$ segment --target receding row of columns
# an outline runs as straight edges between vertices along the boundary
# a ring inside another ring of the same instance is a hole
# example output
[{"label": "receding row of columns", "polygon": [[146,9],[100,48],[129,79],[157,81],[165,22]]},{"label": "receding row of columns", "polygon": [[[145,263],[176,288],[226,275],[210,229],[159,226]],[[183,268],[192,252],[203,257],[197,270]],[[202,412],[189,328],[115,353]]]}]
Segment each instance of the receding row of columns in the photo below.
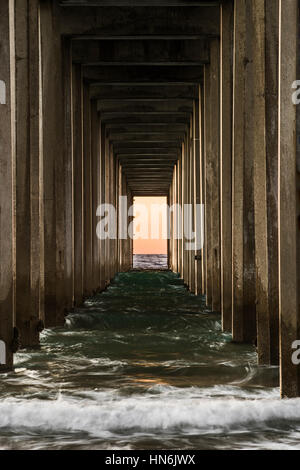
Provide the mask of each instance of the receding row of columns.
[{"label": "receding row of columns", "polygon": [[[203,203],[205,207],[205,241],[203,249],[198,253],[184,251],[185,238],[181,243],[171,241],[172,268],[179,272],[192,292],[206,295],[207,307],[222,313],[223,330],[232,333],[233,341],[239,343],[251,343],[257,346],[259,365],[280,365],[281,388],[282,396],[300,396],[299,368],[292,359],[299,336],[299,182],[299,112],[292,99],[293,85],[299,71],[299,1],[240,0],[235,2],[223,1],[221,8],[220,42],[217,38],[210,42],[210,63],[205,66],[204,81],[199,90],[199,100],[195,100],[191,134],[184,143],[181,161],[177,164],[170,192],[170,200],[174,203]],[[176,223],[173,216],[171,223],[171,231],[175,239]],[[182,254],[182,263],[177,263]]]},{"label": "receding row of columns", "polygon": [[[210,41],[210,62],[204,66],[204,77],[194,102],[189,128],[182,145],[181,157],[175,165],[169,196],[170,205],[179,204],[184,210],[172,212],[169,251],[169,266],[180,274],[193,293],[206,296],[207,307],[222,314],[223,329],[232,333],[234,343],[257,343],[259,364],[280,364],[282,396],[300,396],[299,368],[292,360],[296,340],[300,340],[299,303],[299,112],[292,100],[292,86],[299,71],[299,8],[297,0],[224,0],[221,6],[220,41],[217,37]],[[103,240],[97,237],[97,207],[104,203],[119,207],[119,196],[127,196],[130,207],[133,197],[95,101],[91,100],[88,83],[83,80],[81,65],[72,63],[72,40],[61,36],[57,3],[49,0],[3,0],[0,4],[0,200],[0,337],[6,346],[6,363],[0,366],[0,370],[12,369],[13,354],[19,346],[30,347],[38,345],[42,328],[62,325],[66,312],[82,303],[85,298],[106,287],[117,272],[130,269],[132,265],[132,239],[119,237]],[[202,248],[188,249],[189,237],[184,231],[185,219],[196,230],[199,204],[204,206],[204,224],[205,242]]]},{"label": "receding row of columns", "polygon": [[83,80],[81,66],[72,63],[71,40],[61,38],[56,2],[32,0],[4,0],[0,6],[0,24],[1,86],[6,88],[0,107],[0,157],[1,163],[0,260],[0,338],[6,348],[5,364],[0,364],[0,370],[10,370],[13,365],[13,353],[20,347],[35,347],[39,345],[39,335],[43,328],[63,325],[66,313],[75,306],[81,305],[85,298],[107,287],[117,272],[132,268],[132,239],[99,239],[96,229],[100,219],[96,213],[101,204],[116,204],[120,196],[128,196],[128,205],[132,204],[132,196],[119,163],[114,157],[111,143],[97,108],[97,102],[91,99],[88,85]]}]

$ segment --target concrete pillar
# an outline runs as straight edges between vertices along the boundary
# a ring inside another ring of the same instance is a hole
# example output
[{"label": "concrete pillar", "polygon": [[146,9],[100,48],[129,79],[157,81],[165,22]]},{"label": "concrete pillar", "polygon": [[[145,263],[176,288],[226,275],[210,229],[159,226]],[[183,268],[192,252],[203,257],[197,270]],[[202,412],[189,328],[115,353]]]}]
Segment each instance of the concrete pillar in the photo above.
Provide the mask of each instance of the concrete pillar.
[{"label": "concrete pillar", "polygon": [[113,145],[111,145],[111,179],[112,177],[111,184],[111,203],[116,210],[115,214],[115,218],[116,230],[115,237],[112,241],[111,266],[111,280],[114,278],[118,270],[117,263],[118,265],[117,233],[117,217],[118,219],[117,212],[118,208],[117,197],[117,164],[113,149]]},{"label": "concrete pillar", "polygon": [[200,123],[200,136],[201,158],[200,164],[201,196],[201,201],[204,207],[204,217],[202,221],[203,227],[202,229],[204,238],[203,242],[202,255],[201,267],[202,273],[202,279],[201,294],[205,296],[206,290],[206,260],[205,249],[206,245],[205,234],[205,176],[205,107],[204,86],[204,82],[199,89],[200,115],[201,118]]},{"label": "concrete pillar", "polygon": [[[194,134],[194,115],[192,115],[190,123],[189,156],[189,178],[190,182],[189,191],[189,203],[191,206],[191,236],[195,230],[195,170],[195,157]],[[189,285],[191,293],[195,293],[195,269],[196,259],[195,261],[196,252],[194,249],[190,249],[189,254]]]},{"label": "concrete pillar", "polygon": [[39,30],[39,2],[34,0],[30,3],[19,0],[15,1],[16,48],[16,54],[18,58],[16,65],[16,324],[20,334],[21,347],[33,347],[39,345],[39,333],[42,327],[43,305],[40,301],[43,297],[42,264],[43,260],[42,212],[40,204],[42,197],[42,178],[41,171],[42,165],[40,147],[40,128],[39,124],[40,108],[39,52],[40,45]]},{"label": "concrete pillar", "polygon": [[[195,206],[203,204],[202,195],[202,159],[201,136],[200,128],[201,124],[201,105],[200,86],[199,89],[199,97],[194,101],[193,122],[194,129],[193,130],[194,156],[194,169],[193,169],[195,177],[194,192],[194,202]],[[202,294],[202,265],[203,249],[195,250],[196,261],[195,259],[195,292],[198,296]],[[201,227],[199,225],[200,222],[196,216],[196,210],[195,213],[195,226],[197,231],[201,230]]]},{"label": "concrete pillar", "polygon": [[74,306],[74,244],[73,221],[74,216],[73,207],[74,180],[73,169],[74,158],[73,151],[73,132],[72,95],[72,43],[71,38],[67,37],[62,40],[63,56],[63,74],[64,96],[64,117],[65,121],[64,154],[64,172],[65,178],[64,182],[65,188],[65,225],[64,229],[65,239],[65,282],[66,308],[69,309]]},{"label": "concrete pillar", "polygon": [[[128,231],[128,237],[126,241],[125,260],[126,267],[126,271],[129,271],[133,266],[133,220],[134,220],[133,216],[128,216],[128,227],[131,227]],[[133,203],[133,197],[130,189],[127,184],[127,186],[128,208],[132,207]]]},{"label": "concrete pillar", "polygon": [[210,65],[211,95],[211,109],[210,113],[211,119],[211,167],[212,171],[211,190],[211,227],[212,251],[211,255],[212,275],[212,309],[217,312],[221,312],[221,268],[220,257],[221,253],[220,210],[220,43],[218,38],[211,41],[211,61]]},{"label": "concrete pillar", "polygon": [[186,136],[183,147],[182,164],[182,192],[183,190],[182,198],[183,202],[182,203],[183,225],[183,279],[185,284],[188,285],[189,281],[189,253],[187,250],[187,243],[185,222],[186,214],[186,207],[184,207],[188,204],[189,178],[189,155],[188,136]]},{"label": "concrete pillar", "polygon": [[270,333],[268,299],[268,256],[267,233],[267,195],[266,162],[265,118],[266,114],[265,91],[265,0],[253,0],[251,4],[251,13],[248,24],[252,44],[250,53],[253,61],[253,65],[250,70],[253,98],[251,124],[252,138],[248,141],[253,154],[254,166],[253,176],[254,182],[255,233],[256,290],[257,341],[259,363],[264,364],[270,364]]},{"label": "concrete pillar", "polygon": [[73,180],[74,178],[73,193],[74,219],[73,220],[74,242],[74,301],[77,306],[81,305],[83,298],[83,268],[84,264],[83,253],[84,231],[83,204],[83,194],[84,190],[83,177],[83,99],[82,78],[81,65],[73,65],[72,82],[72,97],[73,119]]},{"label": "concrete pillar", "polygon": [[[173,270],[173,230],[174,216],[172,212],[171,211],[170,216],[167,220],[167,232],[169,236],[168,237],[167,241],[168,261],[168,268],[169,270]],[[169,188],[169,193],[167,199],[167,205],[172,208],[173,203],[173,199],[172,182]]]},{"label": "concrete pillar", "polygon": [[234,25],[234,94],[233,111],[234,115],[233,128],[233,212],[232,216],[233,238],[233,303],[232,307],[233,323],[233,341],[251,343],[256,341],[255,276],[254,212],[253,171],[252,128],[255,124],[253,120],[253,105],[251,91],[253,86],[251,68],[253,66],[251,58],[249,59],[251,39],[248,23],[248,17],[251,13],[249,0],[242,0],[235,2]]},{"label": "concrete pillar", "polygon": [[[101,204],[106,204],[106,133],[105,126],[102,122],[100,125],[101,127],[100,142],[101,150],[100,155],[101,159],[100,164],[100,174],[101,182],[100,186],[101,194]],[[104,290],[106,286],[106,240],[102,239],[100,241],[100,273],[101,287],[100,285],[101,290]]]},{"label": "concrete pillar", "polygon": [[205,214],[205,282],[206,304],[210,309],[212,306],[212,284],[213,280],[212,273],[213,275],[212,264],[212,238],[211,234],[212,226],[212,181],[212,171],[211,154],[212,150],[211,145],[211,90],[210,69],[210,65],[206,65],[204,69],[204,149],[204,192]]},{"label": "concrete pillar", "polygon": [[84,191],[84,297],[89,297],[92,293],[92,248],[93,244],[92,235],[92,172],[91,149],[91,103],[89,93],[89,86],[84,84],[83,87],[83,158],[84,167],[83,165]]},{"label": "concrete pillar", "polygon": [[[115,209],[115,166],[113,150],[113,146],[110,142],[108,155],[109,161],[108,160],[109,168],[109,176],[108,197],[109,202]],[[113,280],[115,273],[115,244],[116,240],[113,238],[109,238],[109,259],[108,257],[109,264],[109,283]]]},{"label": "concrete pillar", "polygon": [[266,59],[265,63],[266,69],[265,85],[266,101],[266,160],[267,182],[267,230],[268,252],[268,299],[270,335],[270,363],[273,365],[279,365],[279,286],[278,257],[278,140],[278,115],[279,109],[278,105],[279,89],[279,19],[279,0],[275,0],[271,2],[265,2],[266,22],[266,42],[265,47]]},{"label": "concrete pillar", "polygon": [[[110,145],[106,130],[105,130],[105,203],[110,205],[111,201],[111,179],[110,181],[111,175],[111,171],[110,156],[111,158],[110,149]],[[105,240],[105,277],[106,285],[109,285],[111,280],[111,269],[110,271],[111,263],[111,241],[108,237]]]},{"label": "concrete pillar", "polygon": [[15,187],[15,175],[14,171],[16,158],[15,151],[15,130],[14,126],[15,120],[15,55],[14,32],[14,17],[13,2],[6,0],[0,2],[0,61],[1,65],[0,72],[1,99],[0,104],[0,219],[0,275],[1,279],[0,292],[0,341],[3,342],[6,354],[0,358],[0,371],[10,370],[13,366],[13,352],[16,348],[12,345],[14,338],[15,292],[15,245],[14,241],[15,231],[14,209]]},{"label": "concrete pillar", "polygon": [[178,189],[178,204],[180,208],[180,210],[178,214],[178,226],[179,234],[180,234],[178,238],[178,272],[181,276],[182,278],[183,274],[183,242],[182,244],[183,236],[182,214],[182,158],[181,156],[177,163],[178,173],[178,183],[177,181]]},{"label": "concrete pillar", "polygon": [[92,156],[92,290],[95,292],[99,290],[100,286],[100,241],[97,236],[96,230],[98,221],[97,218],[97,209],[100,204],[100,164],[101,166],[100,157],[100,117],[97,108],[97,101],[93,100],[91,103],[91,134]]},{"label": "concrete pillar", "polygon": [[172,188],[173,194],[173,203],[174,207],[173,218],[173,271],[177,273],[178,271],[178,235],[177,237],[178,229],[178,213],[176,208],[177,208],[178,201],[177,186],[178,174],[178,170],[177,163],[174,168],[174,173],[172,186],[174,187]]},{"label": "concrete pillar", "polygon": [[300,329],[299,293],[300,283],[300,261],[299,257],[300,227],[300,201],[299,195],[300,181],[300,161],[299,157],[300,143],[299,137],[300,133],[300,126],[299,105],[295,106],[292,100],[292,85],[299,76],[299,5],[297,0],[280,0],[279,4],[280,10],[280,102],[279,133],[280,139],[279,149],[280,153],[279,158],[279,290],[280,326],[280,371],[281,393],[283,397],[300,397],[300,369],[293,357],[293,353],[299,351]]},{"label": "concrete pillar", "polygon": [[47,327],[63,325],[66,308],[70,302],[67,296],[65,277],[65,200],[64,121],[63,70],[62,44],[60,34],[59,16],[57,11],[58,5],[50,0],[46,0],[40,4],[42,71],[43,127],[43,142],[44,198],[44,230],[45,252],[45,322]]},{"label": "concrete pillar", "polygon": [[221,5],[221,93],[221,125],[220,158],[220,193],[221,215],[221,303],[222,323],[223,331],[231,332],[232,328],[232,111],[233,89],[233,14],[234,12],[232,0],[228,0]]}]

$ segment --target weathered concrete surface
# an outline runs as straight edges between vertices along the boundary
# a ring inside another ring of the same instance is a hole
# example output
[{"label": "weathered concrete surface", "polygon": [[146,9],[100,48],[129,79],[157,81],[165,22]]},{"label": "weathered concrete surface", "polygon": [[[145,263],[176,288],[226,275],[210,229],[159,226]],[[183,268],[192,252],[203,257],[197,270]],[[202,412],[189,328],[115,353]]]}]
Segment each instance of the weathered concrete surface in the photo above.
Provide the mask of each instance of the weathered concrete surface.
[{"label": "weathered concrete surface", "polygon": [[6,352],[6,358],[1,358],[0,371],[8,370],[13,367],[13,358],[12,343],[14,338],[15,306],[15,225],[14,214],[15,207],[14,203],[15,197],[15,165],[16,161],[15,136],[15,60],[14,37],[14,11],[10,8],[11,4],[10,0],[5,0],[0,3],[0,60],[1,64],[0,75],[3,91],[0,107],[0,227],[0,275],[1,279],[0,294],[0,341],[4,341]]},{"label": "weathered concrete surface", "polygon": [[91,104],[88,87],[84,83],[83,88],[83,169],[84,191],[83,195],[84,203],[84,245],[83,243],[84,251],[84,271],[83,280],[84,297],[90,296],[92,292],[92,247],[93,243],[92,238],[92,167],[91,118]]},{"label": "weathered concrete surface", "polygon": [[57,5],[48,0],[41,3],[40,8],[41,38],[41,52],[43,59],[42,75],[43,105],[43,147],[44,163],[43,167],[44,173],[44,231],[45,253],[45,324],[49,327],[64,324],[64,318],[69,301],[65,287],[65,198],[64,175],[64,124],[63,73],[63,65],[61,39],[58,30],[58,16]]},{"label": "weathered concrete surface", "polygon": [[211,119],[211,205],[211,258],[212,280],[212,311],[221,312],[221,264],[220,260],[221,250],[221,243],[220,220],[221,216],[220,197],[220,44],[219,39],[214,39],[211,43],[210,86],[210,103],[211,109],[210,113]]},{"label": "weathered concrete surface", "polygon": [[212,173],[211,154],[212,150],[211,143],[211,105],[210,107],[211,95],[210,66],[205,66],[204,75],[204,120],[205,124],[204,135],[204,185],[205,217],[205,284],[206,302],[208,307],[212,307],[212,236],[211,232],[212,222],[211,223],[212,215],[212,195],[211,197],[212,189]]},{"label": "weathered concrete surface", "polygon": [[221,5],[221,22],[220,26],[221,32],[220,54],[221,92],[221,119],[220,164],[220,199],[221,221],[221,302],[222,323],[223,331],[232,332],[232,113],[233,91],[233,22],[234,6],[232,0],[228,0]]},{"label": "weathered concrete surface", "polygon": [[74,243],[74,259],[73,263],[74,275],[74,299],[75,305],[81,305],[83,298],[83,267],[84,263],[83,252],[83,230],[84,226],[83,211],[83,193],[84,191],[83,176],[83,97],[82,80],[81,67],[77,65],[73,65],[72,76],[72,98],[73,120],[73,146],[74,150],[73,155],[73,199],[74,217],[73,221]]},{"label": "weathered concrete surface", "polygon": [[248,55],[250,53],[249,46],[251,39],[247,18],[250,13],[250,3],[246,0],[235,3],[235,15],[234,38],[235,46],[234,69],[234,98],[233,111],[234,115],[233,136],[233,216],[232,220],[233,234],[233,303],[232,307],[233,323],[233,340],[239,342],[254,342],[256,338],[255,279],[254,216],[253,175],[253,162],[251,126],[255,125],[253,118],[253,105],[250,91],[253,86],[251,68],[253,64]]},{"label": "weathered concrete surface", "polygon": [[299,316],[299,222],[299,137],[299,108],[294,105],[291,98],[291,86],[296,79],[299,72],[299,27],[298,2],[294,0],[287,0],[284,2],[280,1],[280,45],[281,49],[280,60],[280,109],[279,128],[280,136],[279,177],[279,290],[280,328],[280,368],[281,392],[283,397],[298,397],[300,393],[300,372],[299,365],[293,364],[292,357],[294,350],[293,343],[300,339]]},{"label": "weathered concrete surface", "polygon": [[268,213],[267,228],[268,254],[268,298],[270,334],[270,363],[273,365],[279,365],[279,294],[278,226],[278,146],[279,138],[278,131],[279,109],[278,103],[279,95],[279,75],[278,71],[279,61],[279,0],[275,0],[271,3],[265,1],[266,23],[266,42],[265,46],[266,58],[266,86],[265,90],[266,94],[266,147],[267,193],[267,209]]},{"label": "weathered concrete surface", "polygon": [[43,259],[43,236],[41,232],[42,212],[40,204],[42,183],[41,178],[41,170],[39,112],[40,105],[39,94],[40,89],[39,78],[39,30],[38,26],[39,8],[39,2],[34,0],[30,3],[17,0],[15,4],[15,23],[16,27],[15,50],[17,58],[16,65],[16,324],[20,334],[21,347],[33,347],[39,345],[39,334],[43,312],[42,302],[43,296],[43,285],[41,280]]}]

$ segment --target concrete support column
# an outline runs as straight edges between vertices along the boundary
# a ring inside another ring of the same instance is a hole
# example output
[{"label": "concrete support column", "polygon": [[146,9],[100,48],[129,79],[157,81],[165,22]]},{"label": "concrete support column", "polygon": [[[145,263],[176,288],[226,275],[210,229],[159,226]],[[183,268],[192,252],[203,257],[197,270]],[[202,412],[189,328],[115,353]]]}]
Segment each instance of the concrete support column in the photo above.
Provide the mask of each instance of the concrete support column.
[{"label": "concrete support column", "polygon": [[45,322],[47,327],[63,325],[66,308],[69,304],[66,287],[65,276],[65,258],[66,254],[65,245],[65,195],[64,120],[63,68],[62,45],[60,33],[59,16],[57,11],[58,5],[50,0],[45,0],[40,5],[42,59],[43,139],[44,199],[44,218],[45,224],[44,228],[45,252]]},{"label": "concrete support column", "polygon": [[[111,178],[110,149],[110,145],[108,137],[106,130],[105,131],[105,203],[110,205],[111,201],[110,197],[111,195],[111,188],[110,186],[111,182],[110,178]],[[111,255],[111,241],[108,237],[105,240],[105,279],[107,287],[110,283],[111,278],[110,277]]]},{"label": "concrete support column", "polygon": [[[190,123],[189,154],[189,197],[188,202],[191,208],[190,232],[191,232],[190,236],[192,237],[195,230],[195,173],[195,158],[194,135],[194,115],[192,115]],[[189,287],[191,292],[195,294],[195,259],[196,251],[190,247],[189,254]],[[190,243],[194,243],[194,240],[190,240]]]},{"label": "concrete support column", "polygon": [[295,0],[279,0],[280,39],[280,84],[279,149],[280,153],[279,158],[279,290],[280,324],[280,371],[281,393],[283,397],[300,397],[300,368],[293,359],[293,353],[299,348],[300,328],[299,294],[300,290],[300,223],[300,199],[299,195],[300,185],[300,142],[299,138],[300,132],[300,113],[299,106],[294,105],[292,99],[292,85],[299,76],[300,69],[299,64],[299,2]]},{"label": "concrete support column", "polygon": [[174,207],[173,216],[173,271],[178,273],[178,218],[177,206],[178,202],[177,186],[178,174],[178,168],[177,163],[174,168],[173,187],[173,203]]},{"label": "concrete support column", "polygon": [[213,282],[212,273],[212,241],[211,232],[212,222],[211,224],[212,208],[211,196],[212,190],[212,174],[211,151],[211,92],[210,69],[210,65],[206,65],[204,69],[204,192],[205,214],[205,282],[206,304],[210,309],[212,306],[212,280]]},{"label": "concrete support column", "polygon": [[201,158],[200,164],[201,194],[201,199],[203,207],[203,217],[202,221],[203,227],[202,226],[203,236],[202,261],[201,260],[202,279],[201,294],[205,296],[206,290],[206,255],[205,251],[206,247],[206,239],[205,216],[205,154],[205,103],[204,82],[199,89],[199,93],[200,115],[201,118],[200,123],[200,136]]},{"label": "concrete support column", "polygon": [[278,264],[279,260],[278,251],[278,146],[279,138],[278,131],[279,109],[278,103],[279,95],[279,25],[279,0],[275,0],[271,2],[265,2],[266,25],[265,30],[266,37],[265,50],[266,58],[265,62],[266,70],[265,84],[266,102],[266,160],[267,182],[267,230],[268,252],[268,300],[270,336],[270,363],[273,365],[279,365],[279,271]]},{"label": "concrete support column", "polygon": [[[109,160],[108,162],[109,166],[109,174],[108,199],[109,203],[115,208],[115,169],[113,149],[113,146],[110,142],[108,156]],[[109,263],[109,283],[113,280],[115,273],[115,244],[116,240],[110,234],[109,243],[109,259],[108,257]],[[115,218],[111,221],[115,222]]]},{"label": "concrete support column", "polygon": [[253,0],[251,3],[251,14],[247,17],[251,44],[248,57],[253,61],[253,65],[249,70],[249,80],[252,86],[251,93],[253,93],[252,104],[252,113],[249,132],[252,132],[252,137],[248,140],[253,158],[254,203],[255,215],[255,252],[256,274],[256,300],[257,334],[258,358],[260,364],[270,364],[270,333],[268,299],[268,252],[267,229],[267,195],[266,162],[266,144],[265,133],[266,129],[265,76],[265,0]]},{"label": "concrete support column", "polygon": [[[106,136],[105,125],[101,121],[101,115],[100,118],[100,205],[105,204],[106,200],[106,140]],[[102,237],[100,240],[100,280],[101,282],[100,289],[104,290],[106,286],[106,241]]]},{"label": "concrete support column", "polygon": [[210,93],[211,100],[210,104],[211,108],[210,114],[211,118],[211,168],[212,172],[211,189],[211,227],[212,251],[211,255],[212,275],[212,309],[217,312],[221,312],[221,264],[220,260],[221,252],[221,240],[220,221],[221,217],[220,210],[220,44],[219,39],[214,39],[211,43],[211,61],[210,65],[211,95]]},{"label": "concrete support column", "polygon": [[14,19],[13,1],[3,0],[0,4],[0,61],[1,65],[0,74],[0,234],[0,275],[1,279],[0,290],[0,339],[1,350],[0,371],[10,370],[13,366],[13,353],[15,349],[12,344],[14,339],[15,291],[15,245],[14,241],[15,233],[14,205],[15,193],[15,164],[16,160],[15,149],[15,68]]},{"label": "concrete support column", "polygon": [[100,287],[100,240],[98,239],[96,230],[98,221],[97,218],[97,209],[100,204],[100,168],[101,164],[100,159],[100,117],[97,108],[97,101],[93,100],[91,103],[91,134],[92,156],[92,285],[91,287],[94,292],[98,291]]},{"label": "concrete support column", "polygon": [[91,104],[88,85],[84,85],[83,89],[83,161],[84,165],[83,169],[84,177],[84,297],[89,297],[92,293],[92,280],[93,276],[92,267],[92,249],[93,245],[92,234],[92,181],[91,138]]},{"label": "concrete support column", "polygon": [[64,183],[65,187],[65,238],[65,279],[66,307],[69,309],[74,306],[74,244],[73,221],[74,216],[73,207],[74,178],[73,171],[74,156],[73,153],[73,126],[72,103],[72,42],[70,38],[64,38],[62,42],[63,54],[63,75],[64,97],[64,118],[65,122],[64,153],[64,173],[65,179]]},{"label": "concrete support column", "polygon": [[178,272],[182,278],[183,274],[183,235],[182,212],[182,158],[181,156],[177,163],[178,173],[177,184],[179,212],[178,213],[178,229],[179,233],[178,240]]},{"label": "concrete support column", "polygon": [[233,232],[233,303],[232,307],[233,323],[233,341],[253,343],[256,339],[255,278],[255,258],[254,225],[253,154],[251,143],[253,135],[250,131],[252,126],[256,125],[253,121],[253,106],[251,92],[253,85],[251,69],[253,64],[249,47],[251,40],[248,24],[248,17],[251,13],[249,0],[241,0],[235,2],[234,25],[234,94],[233,111],[234,115],[233,128],[233,218],[232,222]]},{"label": "concrete support column", "polygon": [[188,203],[189,178],[189,155],[188,140],[188,136],[186,136],[183,146],[182,153],[182,203],[183,225],[183,279],[185,284],[188,285],[189,281],[189,253],[186,245],[188,241],[186,237],[185,222],[186,217],[187,219],[186,211],[186,207],[185,207]]},{"label": "concrete support column", "polygon": [[117,212],[118,208],[117,195],[117,164],[113,149],[113,145],[111,145],[111,172],[112,176],[111,187],[111,203],[115,210],[115,219],[114,219],[116,230],[115,237],[112,241],[112,248],[111,259],[112,263],[111,268],[111,281],[114,278],[118,270],[118,259],[117,236],[118,231],[117,222],[117,217],[118,219]]},{"label": "concrete support column", "polygon": [[[193,131],[194,147],[194,169],[193,169],[195,177],[194,192],[194,202],[195,206],[203,204],[202,195],[203,197],[202,164],[201,130],[200,128],[201,124],[201,103],[200,86],[199,88],[199,98],[194,101],[193,122],[194,127]],[[202,265],[203,249],[195,250],[195,255],[197,258],[195,262],[195,293],[198,295],[202,294],[202,282],[203,276],[202,269]],[[198,218],[196,210],[195,211],[195,225],[196,231],[202,230],[202,227],[200,226],[201,222]],[[199,237],[199,234],[196,235]]]},{"label": "concrete support column", "polygon": [[40,147],[40,128],[39,124],[40,106],[39,51],[40,47],[39,26],[39,2],[35,0],[31,2],[16,0],[15,5],[16,45],[16,55],[19,59],[16,63],[16,324],[20,334],[21,347],[33,347],[39,345],[39,332],[42,327],[41,321],[43,314],[43,287],[42,274],[43,252],[42,219],[42,209],[40,203],[42,196],[42,177],[41,173],[42,165]]},{"label": "concrete support column", "polygon": [[73,267],[74,273],[74,301],[77,306],[81,305],[83,298],[83,269],[84,265],[83,252],[84,233],[83,202],[83,194],[84,190],[83,177],[83,100],[82,77],[81,65],[73,65],[72,82],[72,97],[73,119],[73,177],[74,181],[73,190],[73,197],[74,217],[73,221],[74,243],[74,263]]},{"label": "concrete support column", "polygon": [[[173,228],[174,220],[174,216],[173,212],[170,212],[170,215],[167,219],[167,231],[168,237],[167,241],[168,253],[168,268],[173,271],[173,244],[174,242],[173,238],[174,232]],[[169,188],[169,194],[167,198],[167,206],[171,208],[173,204],[173,180],[172,178],[172,182]],[[173,179],[174,177],[174,172],[173,174]]]},{"label": "concrete support column", "polygon": [[220,193],[221,215],[221,303],[222,323],[223,331],[231,332],[232,328],[232,112],[233,90],[233,19],[234,9],[232,0],[228,0],[221,5],[221,52],[220,56],[221,70],[221,119],[220,162]]},{"label": "concrete support column", "polygon": [[[119,223],[118,228],[118,233],[119,255],[119,271],[124,273],[124,264],[125,266],[124,259],[125,251],[124,228],[126,224],[127,220],[127,216],[121,211],[118,222]],[[127,192],[125,173],[122,171],[122,166],[119,160],[118,162],[119,184],[119,196],[122,197],[126,196]]]},{"label": "concrete support column", "polygon": [[[128,220],[128,224],[129,230],[128,237],[126,245],[126,263],[127,271],[133,268],[133,225],[134,217],[129,215]],[[128,200],[128,207],[132,207],[134,202],[131,190],[130,189],[127,184],[127,188],[128,192],[127,194]]]}]

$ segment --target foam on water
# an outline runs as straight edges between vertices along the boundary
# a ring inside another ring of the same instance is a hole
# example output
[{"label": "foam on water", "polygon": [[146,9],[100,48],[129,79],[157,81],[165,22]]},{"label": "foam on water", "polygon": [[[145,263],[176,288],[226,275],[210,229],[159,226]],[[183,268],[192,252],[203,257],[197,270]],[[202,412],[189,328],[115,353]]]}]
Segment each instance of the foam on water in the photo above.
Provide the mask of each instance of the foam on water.
[{"label": "foam on water", "polygon": [[109,433],[126,431],[146,434],[150,431],[175,431],[179,433],[193,433],[197,431],[205,433],[218,433],[248,430],[249,426],[256,430],[265,426],[272,426],[296,424],[300,431],[300,400],[283,401],[271,399],[254,400],[197,398],[184,395],[180,398],[160,397],[135,397],[125,399],[107,400],[95,404],[71,401],[61,398],[55,401],[32,400],[28,403],[21,401],[3,400],[0,405],[0,412],[1,418],[0,429],[12,430],[21,429],[36,432],[40,430],[50,432],[82,431],[95,436],[104,437]]}]

